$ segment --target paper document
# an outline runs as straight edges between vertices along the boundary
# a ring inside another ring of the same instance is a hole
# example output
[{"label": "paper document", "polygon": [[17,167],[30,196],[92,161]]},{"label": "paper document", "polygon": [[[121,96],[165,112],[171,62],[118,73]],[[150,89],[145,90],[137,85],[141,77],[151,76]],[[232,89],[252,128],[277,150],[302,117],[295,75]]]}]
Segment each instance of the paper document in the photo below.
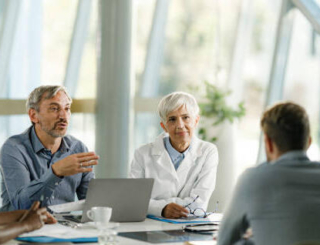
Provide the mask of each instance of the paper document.
[{"label": "paper document", "polygon": [[190,241],[188,242],[184,243],[187,245],[216,245],[216,241]]},{"label": "paper document", "polygon": [[49,225],[44,225],[41,229],[26,233],[18,237],[31,237],[46,236],[58,238],[66,238],[64,239],[73,238],[78,238],[93,237],[97,237],[98,233],[98,230],[93,228],[88,227],[78,228],[76,229],[62,225],[58,224],[53,224]]},{"label": "paper document", "polygon": [[188,217],[184,218],[177,219],[182,221],[185,220],[203,220],[213,222],[220,222],[222,219],[222,215],[223,217],[222,213],[214,213],[210,214],[207,218],[200,218],[194,215],[188,215]]},{"label": "paper document", "polygon": [[71,202],[62,204],[54,205],[47,207],[51,210],[56,213],[70,212],[73,211],[82,211],[84,207],[85,201],[86,200],[81,200],[79,201]]}]

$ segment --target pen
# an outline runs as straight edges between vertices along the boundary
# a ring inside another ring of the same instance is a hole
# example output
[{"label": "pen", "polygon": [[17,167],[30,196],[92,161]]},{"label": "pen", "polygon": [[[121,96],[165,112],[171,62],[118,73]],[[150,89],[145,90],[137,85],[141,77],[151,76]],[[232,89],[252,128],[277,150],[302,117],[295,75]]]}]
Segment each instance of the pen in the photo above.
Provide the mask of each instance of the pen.
[{"label": "pen", "polygon": [[41,208],[41,205],[44,199],[44,197],[42,194],[40,197],[40,201],[35,201],[32,205],[29,210],[28,210],[22,215],[18,221],[19,222],[23,221],[25,218],[30,212],[30,211],[34,211],[38,209],[40,206]]},{"label": "pen", "polygon": [[43,203],[44,199],[44,195],[42,194],[40,197],[40,201],[39,199],[40,204],[39,207],[41,207]]},{"label": "pen", "polygon": [[30,212],[33,211],[37,210],[39,207],[39,202],[34,202],[29,210],[25,211],[23,215],[22,215],[18,221],[19,222],[23,221]]}]

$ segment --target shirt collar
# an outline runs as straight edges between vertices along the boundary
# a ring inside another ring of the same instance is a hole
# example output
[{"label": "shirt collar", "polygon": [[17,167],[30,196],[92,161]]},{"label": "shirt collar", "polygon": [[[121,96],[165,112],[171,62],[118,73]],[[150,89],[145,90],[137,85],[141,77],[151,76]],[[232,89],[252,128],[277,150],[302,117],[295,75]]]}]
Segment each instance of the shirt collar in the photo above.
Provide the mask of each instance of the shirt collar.
[{"label": "shirt collar", "polygon": [[186,153],[191,149],[192,145],[192,140],[189,147],[182,153],[181,153],[174,148],[171,143],[169,137],[165,137],[164,139],[165,147],[169,154],[172,160],[174,161],[182,155],[185,157]]},{"label": "shirt collar", "polygon": [[[35,152],[37,153],[41,151],[42,150],[46,149],[41,142],[36,134],[34,125],[33,127],[32,125],[31,132],[31,140],[32,146]],[[62,138],[61,144],[59,148],[59,150],[68,151],[70,147],[66,141]]]},{"label": "shirt collar", "polygon": [[36,134],[34,125],[31,129],[31,141],[34,151],[37,153],[42,150],[45,149],[45,148],[41,142]]},{"label": "shirt collar", "polygon": [[286,161],[291,160],[302,159],[309,160],[309,159],[305,151],[297,150],[293,151],[290,151],[281,155],[277,160],[272,163],[276,163],[280,161]]}]

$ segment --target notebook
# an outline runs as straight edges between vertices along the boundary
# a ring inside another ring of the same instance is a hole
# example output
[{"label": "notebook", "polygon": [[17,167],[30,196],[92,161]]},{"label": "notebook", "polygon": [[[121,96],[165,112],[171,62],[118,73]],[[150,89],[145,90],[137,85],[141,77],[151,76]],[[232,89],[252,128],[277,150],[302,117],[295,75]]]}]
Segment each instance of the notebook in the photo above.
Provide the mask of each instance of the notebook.
[{"label": "notebook", "polygon": [[154,180],[145,178],[143,179],[92,179],[89,184],[82,215],[63,215],[64,218],[69,220],[81,222],[86,222],[91,221],[87,215],[87,211],[96,206],[104,206],[112,208],[112,212],[111,221],[116,222],[137,222],[145,220],[151,195]]}]

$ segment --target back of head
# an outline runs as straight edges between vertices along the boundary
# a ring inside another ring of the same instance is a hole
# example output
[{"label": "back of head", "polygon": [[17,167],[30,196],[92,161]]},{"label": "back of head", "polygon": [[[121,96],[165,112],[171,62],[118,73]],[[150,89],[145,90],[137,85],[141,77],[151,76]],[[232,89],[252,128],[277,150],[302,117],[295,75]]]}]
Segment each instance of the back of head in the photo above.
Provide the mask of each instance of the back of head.
[{"label": "back of head", "polygon": [[284,102],[275,105],[265,111],[261,120],[261,125],[262,129],[267,136],[275,143],[279,151],[283,153],[294,150],[307,150],[309,142],[310,129],[308,116],[304,108],[294,103],[290,102]]}]

